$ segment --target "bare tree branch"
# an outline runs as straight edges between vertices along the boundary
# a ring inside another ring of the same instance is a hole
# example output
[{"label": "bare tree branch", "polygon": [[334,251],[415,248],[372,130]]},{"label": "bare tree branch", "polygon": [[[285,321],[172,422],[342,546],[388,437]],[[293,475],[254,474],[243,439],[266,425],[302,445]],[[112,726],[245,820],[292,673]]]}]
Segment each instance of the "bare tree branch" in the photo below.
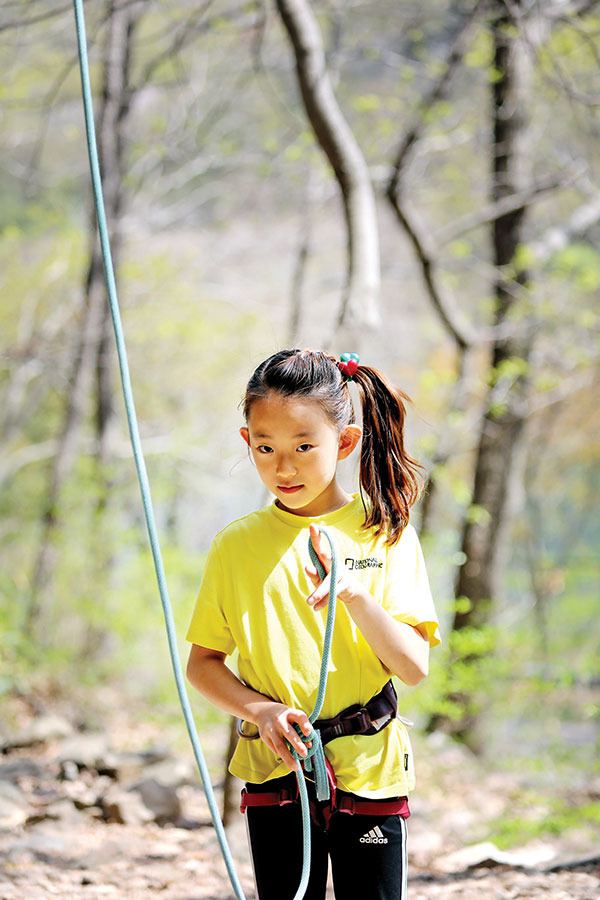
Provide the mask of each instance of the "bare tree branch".
[{"label": "bare tree branch", "polygon": [[[0,23],[0,32],[8,30],[16,29],[38,24],[59,17],[73,8],[72,2],[61,5],[38,15],[23,19],[17,19],[2,23]],[[132,4],[138,3],[140,0],[121,0],[120,4],[115,4],[114,11],[119,11]],[[149,4],[152,0],[142,0]],[[91,0],[87,0],[88,4],[91,6]]]},{"label": "bare tree branch", "polygon": [[556,21],[569,21],[569,17],[576,16],[584,16],[598,9],[600,5],[600,0],[571,0],[568,2],[556,3],[554,8],[551,6],[544,11],[544,15],[549,19]]},{"label": "bare tree branch", "polygon": [[[27,445],[4,455],[0,461],[0,485],[13,477],[26,466],[54,458],[59,448],[59,438]],[[143,438],[143,446],[145,457],[165,455],[172,459],[198,467],[204,468],[210,460],[209,452],[200,450],[195,444],[187,446],[174,441],[171,434]],[[130,441],[115,439],[111,446],[111,456],[118,460],[132,460],[132,451]],[[98,439],[88,437],[81,440],[82,451],[90,456],[98,454]]]},{"label": "bare tree branch", "polygon": [[464,20],[442,65],[442,72],[438,80],[432,86],[430,90],[421,100],[413,119],[413,123],[399,144],[386,192],[388,197],[397,193],[402,173],[408,153],[420,137],[426,126],[426,118],[425,113],[447,96],[450,87],[453,74],[462,61],[471,30],[482,10],[489,5],[490,0],[476,0],[475,4]]},{"label": "bare tree branch", "polygon": [[24,19],[18,19],[2,23],[0,23],[0,32],[34,25],[60,16],[66,12],[72,9],[72,3],[68,3],[64,5],[56,7],[39,15]]},{"label": "bare tree branch", "polygon": [[572,213],[565,226],[561,228],[556,226],[550,227],[542,238],[528,244],[528,248],[537,264],[544,263],[555,253],[563,249],[572,241],[585,235],[588,230],[600,220],[600,191],[588,202],[583,204]]},{"label": "bare tree branch", "polygon": [[579,392],[590,389],[598,382],[600,375],[599,370],[588,369],[563,378],[560,383],[554,388],[530,397],[524,402],[518,403],[516,408],[523,417],[532,417],[549,408],[566,400]]},{"label": "bare tree branch", "polygon": [[553,176],[534,184],[528,189],[487,204],[475,212],[458,219],[434,232],[432,241],[438,248],[451,242],[464,234],[481,226],[489,224],[500,216],[521,210],[530,205],[537,199],[570,185],[581,173],[575,171],[570,175],[564,176],[560,179]]},{"label": "bare tree branch", "polygon": [[436,251],[434,246],[427,235],[425,228],[419,227],[416,223],[416,214],[407,212],[408,203],[401,204],[397,193],[387,195],[398,219],[412,244],[422,269],[423,276],[431,302],[437,311],[442,322],[453,339],[461,352],[476,340],[476,333],[466,320],[459,324],[457,308],[450,294],[443,289],[435,275],[437,263]]},{"label": "bare tree branch", "polygon": [[150,83],[157,68],[166,60],[174,56],[184,47],[193,41],[199,34],[204,33],[210,29],[210,22],[199,21],[197,16],[204,16],[215,0],[206,0],[201,10],[192,10],[184,21],[176,30],[169,44],[146,63],[137,82],[129,86],[129,97],[133,96],[143,87]]},{"label": "bare tree branch", "polygon": [[374,194],[368,169],[361,151],[337,103],[327,71],[321,35],[315,18],[306,0],[275,0],[294,49],[299,84],[306,111],[318,141],[333,169],[341,190],[346,218],[348,275],[337,327],[355,327],[358,331],[366,325],[372,326],[378,323],[379,317],[377,304],[380,281],[379,243]]},{"label": "bare tree branch", "polygon": [[418,228],[415,214],[408,211],[408,203],[401,201],[401,179],[409,152],[420,137],[426,125],[426,111],[446,96],[449,90],[453,73],[462,60],[472,28],[480,13],[487,5],[487,0],[478,0],[461,25],[443,65],[442,74],[422,100],[410,128],[400,143],[385,192],[399,222],[406,232],[418,258],[429,297],[442,322],[461,353],[475,340],[475,334],[467,322],[459,323],[455,304],[449,293],[442,288],[436,277],[436,256],[435,247],[427,236],[424,228]]}]

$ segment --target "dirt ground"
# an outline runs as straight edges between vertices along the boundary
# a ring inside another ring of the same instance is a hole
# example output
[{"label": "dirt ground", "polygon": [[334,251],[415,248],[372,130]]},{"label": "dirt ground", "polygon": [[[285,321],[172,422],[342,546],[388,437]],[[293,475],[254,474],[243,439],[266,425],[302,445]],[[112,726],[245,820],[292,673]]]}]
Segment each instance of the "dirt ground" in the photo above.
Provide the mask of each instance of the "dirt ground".
[{"label": "dirt ground", "polygon": [[[225,900],[234,896],[217,848],[212,829],[203,827],[190,831],[173,827],[113,825],[90,823],[85,825],[54,822],[32,826],[25,833],[3,834],[0,840],[0,853],[3,865],[0,877],[0,897],[4,900],[46,900],[57,897],[67,900],[149,900]],[[505,866],[466,869],[446,874],[420,871],[413,866],[409,874],[409,900],[500,900],[598,900],[600,896],[600,863],[555,872],[536,871]],[[248,900],[255,897],[250,867],[247,862],[238,859],[237,866],[242,887]]]},{"label": "dirt ground", "polygon": [[[161,825],[154,821],[122,824],[103,818],[97,805],[73,802],[76,793],[100,791],[102,774],[79,771],[67,787],[58,764],[61,743],[59,738],[41,741],[27,747],[5,749],[0,759],[0,768],[11,762],[29,760],[38,770],[15,781],[27,809],[11,822],[6,817],[0,831],[0,900],[143,900],[223,900],[234,897],[210,819],[204,793],[196,782],[177,786],[181,812],[176,820]],[[486,838],[491,820],[514,806],[524,787],[513,774],[485,772],[462,748],[440,744],[422,749],[419,775],[421,788],[411,798],[412,817],[409,821],[409,900],[596,900],[600,900],[600,834],[585,828],[536,840],[501,853]],[[227,831],[246,900],[255,896],[242,816]],[[164,736],[151,728],[133,734],[125,719],[107,724],[112,747],[130,748],[137,742],[146,745]],[[227,735],[218,733],[208,753],[218,755]]]}]

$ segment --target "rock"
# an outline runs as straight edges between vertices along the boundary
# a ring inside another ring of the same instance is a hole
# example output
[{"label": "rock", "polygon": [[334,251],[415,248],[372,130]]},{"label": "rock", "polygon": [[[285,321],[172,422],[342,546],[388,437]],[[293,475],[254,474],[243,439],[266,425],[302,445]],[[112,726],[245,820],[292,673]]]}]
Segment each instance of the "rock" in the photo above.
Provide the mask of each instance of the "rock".
[{"label": "rock", "polygon": [[[75,780],[80,769],[96,770],[99,774],[122,780],[137,778],[148,767],[156,764],[168,766],[175,769],[179,783],[184,783],[183,779],[188,777],[185,763],[171,758],[167,750],[161,747],[156,747],[143,751],[116,752],[111,748],[107,736],[102,732],[92,732],[73,736],[62,742],[59,752],[59,760],[62,780]],[[168,781],[165,773],[163,780]]]},{"label": "rock", "polygon": [[168,821],[174,821],[181,817],[181,804],[175,788],[170,785],[165,785],[153,778],[145,778],[128,788],[128,792],[138,794],[146,808],[150,811],[154,820],[162,824]]},{"label": "rock", "polygon": [[17,748],[33,746],[38,743],[43,743],[50,740],[64,738],[73,733],[73,726],[65,718],[52,714],[40,716],[34,720],[18,734],[4,739],[2,746],[4,751]]},{"label": "rock", "polygon": [[[84,783],[81,779],[63,784],[64,796],[68,797],[76,809],[80,810],[95,807],[102,792],[102,788],[101,781],[107,781],[107,778],[98,779],[98,783],[90,785]],[[106,788],[110,786],[110,780]]]},{"label": "rock", "polygon": [[59,780],[64,781],[76,781],[79,776],[79,768],[76,762],[69,759],[60,761],[59,766]]},{"label": "rock", "polygon": [[547,873],[554,873],[568,870],[585,868],[591,866],[600,868],[600,855],[596,854],[590,855],[588,855],[571,858],[562,859],[559,857],[557,861],[552,863],[552,865],[543,867],[543,871]]},{"label": "rock", "polygon": [[144,751],[131,751],[114,753],[111,758],[117,771],[117,777],[122,781],[128,781],[139,777],[142,772],[156,764],[161,764],[170,758],[170,754],[167,749],[160,747],[154,747]]},{"label": "rock", "polygon": [[9,829],[20,825],[27,821],[31,808],[29,803],[25,795],[21,789],[9,781],[5,780],[0,781],[0,827]]},{"label": "rock", "polygon": [[484,842],[464,847],[459,850],[436,861],[436,868],[444,872],[456,872],[481,867],[489,868],[500,865],[524,868],[533,868],[554,858],[555,852],[551,845],[539,844],[534,844],[509,852],[501,851],[493,842]]},{"label": "rock", "polygon": [[150,860],[170,860],[174,859],[182,853],[182,848],[176,845],[163,842],[153,841],[145,854],[145,859]]},{"label": "rock", "polygon": [[28,758],[20,758],[4,764],[0,766],[0,780],[5,780],[14,782],[24,776],[39,778],[43,775],[43,771],[39,764],[33,760]]},{"label": "rock", "polygon": [[78,734],[69,738],[61,743],[58,755],[59,762],[64,779],[73,774],[72,763],[80,769],[94,770],[101,774],[105,774],[115,777],[118,769],[117,756],[110,748],[107,736],[102,731],[86,734]]},{"label": "rock", "polygon": [[196,767],[184,760],[173,757],[171,757],[148,767],[144,771],[144,778],[151,778],[163,785],[173,787],[178,787],[182,785],[189,784],[194,785],[198,783],[198,777]]},{"label": "rock", "polygon": [[46,806],[43,810],[42,814],[44,819],[50,819],[73,824],[81,821],[81,815],[71,800],[63,798]]},{"label": "rock", "polygon": [[14,843],[8,851],[7,858],[12,862],[24,861],[38,859],[42,861],[54,863],[58,859],[63,859],[68,856],[68,852],[71,844],[67,839],[41,833],[32,833],[25,838]]},{"label": "rock", "polygon": [[168,747],[160,745],[153,745],[145,750],[139,751],[128,751],[119,753],[120,762],[125,765],[128,761],[132,764],[142,767],[152,765],[168,759],[172,756]]},{"label": "rock", "polygon": [[114,864],[116,860],[122,859],[127,853],[127,845],[113,840],[108,840],[100,844],[78,859],[76,868],[85,870],[88,879],[94,870],[108,864]]},{"label": "rock", "polygon": [[443,849],[444,843],[442,835],[430,827],[423,827],[419,828],[414,826],[411,828],[409,846],[409,852],[412,859],[420,864],[427,863],[429,860],[434,859],[440,855]]},{"label": "rock", "polygon": [[140,794],[136,792],[126,791],[114,783],[99,800],[103,815],[106,820],[122,824],[140,825],[153,821],[155,817],[153,813],[145,804]]}]

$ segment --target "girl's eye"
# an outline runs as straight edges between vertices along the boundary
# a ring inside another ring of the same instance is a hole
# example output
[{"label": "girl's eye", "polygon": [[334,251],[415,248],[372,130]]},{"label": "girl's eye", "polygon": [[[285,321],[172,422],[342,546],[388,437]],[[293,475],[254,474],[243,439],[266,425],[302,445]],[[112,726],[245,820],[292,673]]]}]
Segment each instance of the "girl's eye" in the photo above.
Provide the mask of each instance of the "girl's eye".
[{"label": "girl's eye", "polygon": [[267,454],[268,453],[273,453],[272,448],[266,445],[258,445],[257,450],[261,453]]},{"label": "girl's eye", "polygon": [[300,452],[306,452],[311,449],[312,445],[311,445],[307,443],[301,445],[296,449]]}]

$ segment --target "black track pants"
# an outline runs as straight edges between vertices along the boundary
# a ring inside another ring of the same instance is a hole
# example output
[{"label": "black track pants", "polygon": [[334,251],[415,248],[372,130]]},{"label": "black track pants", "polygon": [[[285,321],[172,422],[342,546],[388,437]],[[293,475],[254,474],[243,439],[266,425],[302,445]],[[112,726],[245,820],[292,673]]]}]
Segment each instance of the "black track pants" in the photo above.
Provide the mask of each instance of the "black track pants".
[{"label": "black track pants", "polygon": [[[338,811],[332,814],[327,830],[311,821],[311,873],[305,900],[325,900],[329,856],[331,858],[335,900],[406,900],[406,820],[397,815],[386,816],[350,814]],[[246,814],[250,846],[259,900],[293,900],[300,882],[303,856],[303,839],[300,800],[281,806],[247,807]],[[295,785],[295,776],[287,776],[269,783],[269,791]],[[246,784],[246,788],[250,794],[266,789],[263,785]],[[313,786],[308,783],[309,793],[314,799]]]}]

